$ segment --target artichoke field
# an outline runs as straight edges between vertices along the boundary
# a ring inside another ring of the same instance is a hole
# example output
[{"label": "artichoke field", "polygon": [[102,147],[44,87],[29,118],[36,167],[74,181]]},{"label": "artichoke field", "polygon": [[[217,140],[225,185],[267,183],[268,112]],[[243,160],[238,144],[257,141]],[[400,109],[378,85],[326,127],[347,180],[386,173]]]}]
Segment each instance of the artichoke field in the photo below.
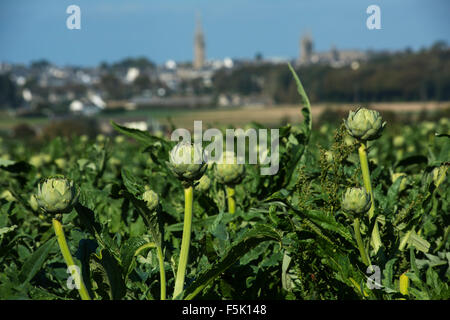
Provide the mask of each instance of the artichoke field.
[{"label": "artichoke field", "polygon": [[[280,126],[279,135],[280,170],[274,175],[260,175],[259,165],[180,164],[174,161],[174,150],[194,148],[188,145],[178,146],[168,139],[112,123],[117,137],[55,139],[41,146],[31,146],[25,141],[10,141],[3,139],[0,143],[0,299],[116,299],[139,300],[186,299],[450,299],[450,259],[449,223],[450,213],[449,163],[450,155],[450,125],[447,119],[432,123],[420,123],[403,126],[383,121],[382,114],[369,109],[355,108],[339,126],[312,127],[309,101],[297,76],[293,73],[298,87],[304,122]],[[262,128],[257,123],[247,127]],[[75,286],[68,285],[73,278]]]}]

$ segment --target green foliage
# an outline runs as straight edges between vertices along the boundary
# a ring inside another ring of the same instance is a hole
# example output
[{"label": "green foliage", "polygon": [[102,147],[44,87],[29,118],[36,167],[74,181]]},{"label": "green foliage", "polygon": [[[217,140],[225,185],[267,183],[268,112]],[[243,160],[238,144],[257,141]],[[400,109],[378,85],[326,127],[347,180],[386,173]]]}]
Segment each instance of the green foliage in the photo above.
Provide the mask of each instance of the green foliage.
[{"label": "green foliage", "polygon": [[[36,209],[31,200],[41,178],[61,174],[74,181],[80,190],[79,202],[62,219],[69,249],[82,272],[84,282],[92,299],[160,299],[160,267],[165,271],[168,298],[205,299],[449,299],[450,262],[449,221],[450,203],[448,157],[450,147],[449,124],[445,119],[435,123],[423,122],[406,126],[387,125],[382,137],[368,144],[368,155],[376,212],[382,246],[376,253],[372,248],[369,236],[375,222],[364,215],[360,218],[362,238],[372,264],[380,267],[380,289],[369,289],[367,282],[371,274],[360,258],[352,224],[353,217],[342,209],[342,198],[346,189],[363,185],[355,141],[347,135],[344,125],[334,127],[329,125],[313,130],[309,100],[300,81],[292,69],[286,68],[289,79],[293,79],[296,102],[300,98],[304,119],[303,123],[281,126],[279,133],[280,170],[274,176],[261,176],[258,165],[245,165],[245,177],[235,188],[236,213],[227,213],[225,186],[215,177],[212,167],[204,172],[209,180],[208,188],[194,191],[192,234],[184,290],[178,298],[172,295],[180,252],[184,207],[183,186],[165,165],[174,142],[112,123],[116,131],[131,139],[124,142],[99,136],[94,140],[77,136],[71,141],[61,136],[42,146],[29,147],[21,141],[0,141],[0,299],[79,299],[78,291],[67,288],[68,272],[56,245],[50,215]],[[141,197],[147,186],[159,196],[159,206],[151,212]],[[411,280],[408,295],[400,294],[399,278],[403,273]],[[393,180],[393,174],[404,174],[402,179]],[[255,128],[262,128],[257,124],[249,124]]]}]

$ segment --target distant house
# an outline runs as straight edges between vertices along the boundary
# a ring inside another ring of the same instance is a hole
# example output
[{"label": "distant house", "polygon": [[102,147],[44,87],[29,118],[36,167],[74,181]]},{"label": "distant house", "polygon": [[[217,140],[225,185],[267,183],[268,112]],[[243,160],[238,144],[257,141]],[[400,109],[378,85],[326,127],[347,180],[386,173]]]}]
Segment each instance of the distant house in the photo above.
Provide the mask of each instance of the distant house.
[{"label": "distant house", "polygon": [[241,105],[242,101],[241,97],[239,95],[235,94],[231,95],[232,94],[220,94],[218,97],[217,101],[217,105],[220,107],[228,107],[237,106]]},{"label": "distant house", "polygon": [[73,100],[70,104],[69,108],[72,113],[77,114],[81,114],[86,116],[90,116],[96,114],[106,107],[106,103],[103,100],[99,95],[93,93],[89,93],[87,97],[79,99]]}]

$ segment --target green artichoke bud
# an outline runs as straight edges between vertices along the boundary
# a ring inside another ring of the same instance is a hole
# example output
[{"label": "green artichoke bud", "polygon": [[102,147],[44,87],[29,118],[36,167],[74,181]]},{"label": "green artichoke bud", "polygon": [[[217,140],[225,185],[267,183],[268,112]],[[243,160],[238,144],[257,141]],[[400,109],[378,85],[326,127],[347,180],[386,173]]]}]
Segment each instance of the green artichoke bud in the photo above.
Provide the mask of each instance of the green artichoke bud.
[{"label": "green artichoke bud", "polygon": [[365,213],[370,210],[371,204],[370,194],[368,194],[364,188],[348,188],[345,193],[343,198],[342,205],[343,210],[350,213],[358,215]]},{"label": "green artichoke bud", "polygon": [[78,195],[75,187],[73,181],[69,180],[62,176],[57,176],[46,179],[38,185],[38,192],[36,196],[36,200],[41,208],[48,213],[69,213],[78,200]]},{"label": "green artichoke bud", "polygon": [[394,147],[400,147],[404,146],[405,142],[405,138],[403,136],[399,135],[400,136],[395,136],[393,139],[393,143]]},{"label": "green artichoke bud", "polygon": [[346,135],[345,136],[344,141],[345,145],[350,146],[352,146],[356,144],[357,142],[357,140],[350,135],[348,134]]},{"label": "green artichoke bud", "polygon": [[89,139],[90,138],[86,135],[81,135],[80,137],[80,141],[84,143],[86,143]]},{"label": "green artichoke bud", "polygon": [[124,142],[125,140],[125,138],[123,136],[119,135],[117,136],[116,136],[114,140],[116,142],[114,143],[120,144]]},{"label": "green artichoke bud", "polygon": [[37,211],[39,207],[39,205],[36,199],[36,196],[32,194],[30,197],[30,198],[28,202],[31,207],[34,211]]},{"label": "green artichoke bud", "polygon": [[157,193],[156,193],[152,190],[146,190],[142,195],[142,199],[145,201],[147,206],[150,211],[154,211],[157,207],[159,203],[159,197]]},{"label": "green artichoke bud", "polygon": [[110,164],[114,167],[117,167],[121,165],[121,163],[120,159],[113,157],[112,156],[109,160]]},{"label": "green artichoke bud", "polygon": [[326,161],[330,163],[332,163],[334,159],[334,155],[332,151],[327,151],[324,153]]},{"label": "green artichoke bud", "polygon": [[362,108],[355,111],[350,111],[348,118],[344,122],[347,129],[350,135],[359,140],[363,140],[364,141],[377,139],[381,134],[387,122],[383,122],[382,118],[378,111]]},{"label": "green artichoke bud", "polygon": [[422,130],[422,132],[427,133],[431,132],[435,130],[436,126],[434,122],[424,121],[426,122],[422,122],[421,126]]},{"label": "green artichoke bud", "polygon": [[408,182],[407,177],[408,176],[404,173],[393,173],[391,176],[392,183],[394,183],[399,179],[401,179],[399,190],[400,192],[404,190],[406,187]]},{"label": "green artichoke bud", "polygon": [[200,145],[194,145],[188,142],[181,142],[174,147],[171,151],[169,156],[170,162],[167,163],[168,166],[177,178],[182,181],[183,184],[187,186],[192,185],[194,181],[200,179],[204,173],[207,167],[206,163],[203,160],[203,153]]},{"label": "green artichoke bud", "polygon": [[412,153],[416,151],[416,147],[414,145],[410,145],[406,148],[408,149],[406,150],[408,153]]},{"label": "green artichoke bud", "polygon": [[32,156],[29,161],[30,164],[38,168],[51,161],[51,156],[46,154],[39,154]]},{"label": "green artichoke bud", "polygon": [[101,134],[98,134],[96,137],[96,141],[100,143],[105,142],[106,138],[105,135]]},{"label": "green artichoke bud", "polygon": [[441,118],[439,121],[439,123],[441,126],[445,126],[449,124],[450,123],[449,119],[444,117],[445,118]]},{"label": "green artichoke bud", "polygon": [[197,190],[201,192],[206,192],[210,187],[211,183],[210,179],[207,175],[203,175],[198,182],[198,183],[195,188]]},{"label": "green artichoke bud", "polygon": [[227,152],[223,153],[222,163],[218,163],[215,170],[216,176],[219,182],[226,185],[234,185],[238,184],[243,180],[245,172],[245,168],[243,164],[237,164],[237,160],[234,153]]},{"label": "green artichoke bud", "polygon": [[67,167],[67,160],[63,158],[58,158],[54,160],[54,161],[56,165],[59,169],[63,169]]},{"label": "green artichoke bud", "polygon": [[0,158],[4,160],[11,160],[11,156],[8,154],[2,154],[1,156],[0,154]]},{"label": "green artichoke bud", "polygon": [[431,173],[435,186],[437,187],[444,181],[448,167],[444,165],[440,165],[442,166],[436,167],[434,168]]},{"label": "green artichoke bud", "polygon": [[159,138],[163,138],[164,136],[164,132],[160,130],[158,130],[153,133],[154,135],[155,136]]},{"label": "green artichoke bud", "polygon": [[321,126],[319,130],[320,133],[324,135],[326,135],[328,133],[329,129],[329,128],[328,124],[325,124]]}]

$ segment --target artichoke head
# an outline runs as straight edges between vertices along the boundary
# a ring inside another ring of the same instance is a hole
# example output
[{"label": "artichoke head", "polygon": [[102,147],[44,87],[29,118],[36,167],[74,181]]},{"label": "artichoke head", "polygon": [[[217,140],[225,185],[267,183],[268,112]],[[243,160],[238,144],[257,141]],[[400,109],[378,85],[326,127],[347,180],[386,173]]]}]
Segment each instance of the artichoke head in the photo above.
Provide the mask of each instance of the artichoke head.
[{"label": "artichoke head", "polygon": [[379,112],[374,110],[370,110],[365,108],[360,108],[355,111],[350,111],[348,117],[344,122],[345,125],[350,135],[355,138],[363,141],[374,140],[378,138],[381,134],[386,124],[383,120]]},{"label": "artichoke head", "polygon": [[223,184],[232,186],[240,183],[243,179],[245,175],[245,168],[243,164],[238,164],[234,153],[226,152],[223,155],[222,161],[216,165],[215,170],[215,175],[219,182]]},{"label": "artichoke head", "polygon": [[371,201],[370,194],[368,194],[364,188],[348,188],[345,193],[343,197],[342,203],[342,207],[344,211],[357,215],[365,214],[370,209],[371,205]]},{"label": "artichoke head", "polygon": [[181,142],[174,147],[170,152],[169,157],[170,162],[166,162],[168,166],[176,177],[186,186],[193,185],[194,180],[199,180],[204,173],[207,167],[206,163],[203,160],[203,153],[200,145],[194,145],[188,142]]},{"label": "artichoke head", "polygon": [[152,190],[146,190],[142,195],[142,199],[145,201],[147,206],[150,211],[154,211],[157,207],[159,203],[159,197],[157,193]]},{"label": "artichoke head", "polygon": [[74,182],[62,176],[57,176],[46,179],[38,185],[38,191],[36,198],[38,204],[46,213],[69,213],[78,200],[78,196]]}]

